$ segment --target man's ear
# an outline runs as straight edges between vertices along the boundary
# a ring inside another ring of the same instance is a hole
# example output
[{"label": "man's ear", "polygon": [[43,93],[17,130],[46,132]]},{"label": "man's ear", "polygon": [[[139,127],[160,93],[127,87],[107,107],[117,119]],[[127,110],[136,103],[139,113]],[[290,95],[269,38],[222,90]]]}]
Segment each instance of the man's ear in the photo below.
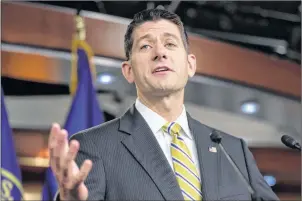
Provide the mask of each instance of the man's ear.
[{"label": "man's ear", "polygon": [[133,83],[134,82],[134,78],[132,68],[130,61],[124,61],[122,64],[122,72],[125,78],[129,83]]},{"label": "man's ear", "polygon": [[191,54],[189,54],[188,57],[188,73],[189,77],[193,77],[195,75],[196,69],[196,59],[195,55]]}]

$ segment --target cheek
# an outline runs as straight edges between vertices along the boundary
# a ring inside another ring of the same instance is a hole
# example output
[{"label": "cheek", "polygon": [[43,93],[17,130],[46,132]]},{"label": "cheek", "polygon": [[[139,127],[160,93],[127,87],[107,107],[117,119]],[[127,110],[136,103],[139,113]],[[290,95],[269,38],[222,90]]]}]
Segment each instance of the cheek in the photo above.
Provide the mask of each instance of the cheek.
[{"label": "cheek", "polygon": [[[138,62],[134,63],[133,62],[133,66],[134,66],[132,70],[133,77],[136,82],[140,82],[141,83],[145,82],[146,78],[146,69],[141,68],[143,65]],[[146,67],[146,64],[144,64],[144,67]]]},{"label": "cheek", "polygon": [[183,59],[179,59],[178,61],[178,65],[179,71],[181,74],[187,74],[189,70],[189,65],[187,61],[188,60]]},{"label": "cheek", "polygon": [[149,72],[150,74],[150,68],[151,70],[150,62],[149,64],[147,57],[146,59],[142,58],[141,58],[137,59],[137,60],[135,64],[136,68],[136,74],[141,76],[144,77],[148,76]]},{"label": "cheek", "polygon": [[181,53],[177,52],[179,53],[176,52],[173,56],[172,58],[174,63],[175,64],[183,68],[187,66],[188,64],[188,60],[187,55],[182,52]]}]

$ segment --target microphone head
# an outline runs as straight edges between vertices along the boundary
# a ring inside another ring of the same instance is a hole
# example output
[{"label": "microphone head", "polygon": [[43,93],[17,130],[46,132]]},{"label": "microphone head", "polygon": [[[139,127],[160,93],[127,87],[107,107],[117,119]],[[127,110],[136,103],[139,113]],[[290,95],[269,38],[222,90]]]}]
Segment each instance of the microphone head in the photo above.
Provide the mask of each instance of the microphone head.
[{"label": "microphone head", "polygon": [[287,135],[283,135],[281,138],[282,143],[288,147],[292,148],[296,148],[297,141],[295,140],[291,137]]},{"label": "microphone head", "polygon": [[213,130],[211,134],[210,135],[211,140],[214,142],[219,144],[220,143],[221,143],[222,138],[220,134],[217,132],[219,131]]}]

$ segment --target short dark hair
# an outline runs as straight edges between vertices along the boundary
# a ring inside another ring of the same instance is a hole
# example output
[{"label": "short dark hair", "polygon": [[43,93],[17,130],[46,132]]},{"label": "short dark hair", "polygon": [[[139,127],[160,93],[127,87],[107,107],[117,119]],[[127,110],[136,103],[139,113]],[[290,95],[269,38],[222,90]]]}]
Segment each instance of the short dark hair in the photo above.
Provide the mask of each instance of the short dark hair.
[{"label": "short dark hair", "polygon": [[124,47],[126,58],[128,61],[130,59],[133,43],[133,38],[132,36],[135,29],[137,27],[145,22],[150,21],[156,21],[162,19],[167,20],[175,24],[179,27],[180,33],[181,31],[182,40],[187,51],[188,51],[188,47],[189,45],[187,33],[180,18],[177,14],[175,14],[163,9],[148,9],[140,12],[134,15],[132,22],[128,25],[126,33],[124,39]]}]

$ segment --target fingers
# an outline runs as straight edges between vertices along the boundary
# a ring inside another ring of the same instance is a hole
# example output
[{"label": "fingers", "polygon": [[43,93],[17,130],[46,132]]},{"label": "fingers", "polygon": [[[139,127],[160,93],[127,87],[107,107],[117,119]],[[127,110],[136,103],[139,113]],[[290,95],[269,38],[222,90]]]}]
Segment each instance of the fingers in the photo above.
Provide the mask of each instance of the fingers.
[{"label": "fingers", "polygon": [[53,146],[56,138],[56,135],[61,129],[60,125],[56,123],[54,123],[51,128],[49,137],[48,141],[48,145],[49,147]]},{"label": "fingers", "polygon": [[51,164],[49,165],[53,166],[52,161],[53,163],[54,157],[54,151],[56,144],[56,136],[57,134],[60,130],[60,125],[56,123],[55,122],[52,126],[49,137],[48,142],[48,146],[50,154],[50,162]]},{"label": "fingers", "polygon": [[61,131],[57,133],[55,142],[53,148],[53,153],[52,158],[55,168],[55,172],[57,172],[57,173],[61,171],[61,167],[62,161],[66,154],[67,153],[64,153],[67,141],[67,136],[66,132],[63,132]]},{"label": "fingers", "polygon": [[[75,140],[71,140],[69,150],[64,160],[62,167],[63,176],[62,174],[64,184],[68,184],[69,182],[69,177],[73,175],[70,174],[73,170],[72,161],[73,163],[75,159],[79,149],[79,142]],[[69,171],[70,173],[68,173]]]},{"label": "fingers", "polygon": [[64,129],[62,129],[60,133],[59,132],[58,137],[59,135],[56,148],[57,153],[60,159],[60,165],[61,167],[65,166],[65,159],[67,155],[69,149],[68,140],[68,134],[66,130]]},{"label": "fingers", "polygon": [[[77,174],[72,174],[71,172],[72,166],[77,164],[74,164],[74,160],[72,160],[70,165],[69,165],[67,174],[66,183],[60,183],[60,193],[62,197],[67,198],[74,198],[80,200],[85,200],[87,197],[88,192],[86,186],[84,185],[84,181],[85,181],[92,167],[92,161],[90,160],[85,160],[80,170]],[[73,146],[72,144],[71,147]]]},{"label": "fingers", "polygon": [[75,178],[74,182],[74,186],[77,187],[83,182],[85,181],[88,175],[92,168],[92,161],[90,160],[85,160],[82,166],[81,167],[80,172],[78,174]]},{"label": "fingers", "polygon": [[[67,131],[61,128],[59,124],[55,123],[52,126],[49,137],[49,141],[48,144],[50,152],[50,164],[53,171],[54,172],[60,188],[60,195],[64,198],[75,197],[79,197],[72,193],[79,194],[78,188],[84,185],[81,189],[83,190],[85,186],[84,183],[92,167],[92,160],[85,160],[82,165],[80,171],[75,161],[75,159],[78,153],[80,145],[78,141],[72,140],[68,146],[68,138],[67,140],[68,135]],[[86,195],[88,193],[82,193]]]},{"label": "fingers", "polygon": [[64,166],[65,157],[68,151],[68,142],[67,138],[68,134],[66,130],[62,129],[62,131],[60,125],[56,123],[55,122],[52,126],[49,138],[49,142],[50,160],[50,165],[56,176],[58,180],[61,179],[62,171],[62,166]]}]

